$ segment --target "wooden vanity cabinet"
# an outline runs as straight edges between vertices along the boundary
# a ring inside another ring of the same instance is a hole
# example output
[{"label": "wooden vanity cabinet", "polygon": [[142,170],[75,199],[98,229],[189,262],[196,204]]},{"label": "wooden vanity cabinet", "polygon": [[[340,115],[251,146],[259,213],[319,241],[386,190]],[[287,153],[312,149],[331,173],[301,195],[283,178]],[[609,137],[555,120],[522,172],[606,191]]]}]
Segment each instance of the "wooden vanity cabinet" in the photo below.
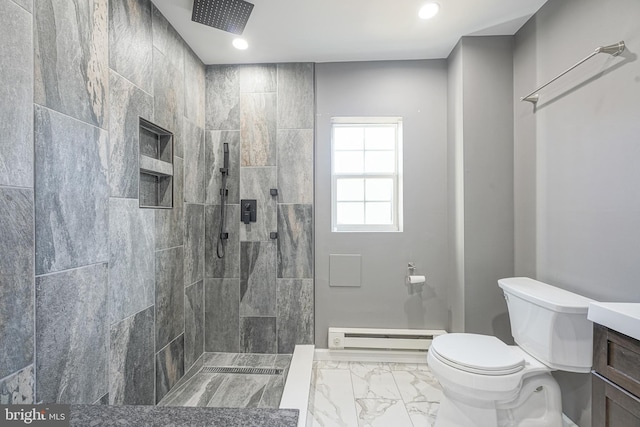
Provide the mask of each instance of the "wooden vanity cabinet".
[{"label": "wooden vanity cabinet", "polygon": [[602,326],[594,323],[594,356],[592,376],[592,427],[640,427],[640,341],[634,339]]}]

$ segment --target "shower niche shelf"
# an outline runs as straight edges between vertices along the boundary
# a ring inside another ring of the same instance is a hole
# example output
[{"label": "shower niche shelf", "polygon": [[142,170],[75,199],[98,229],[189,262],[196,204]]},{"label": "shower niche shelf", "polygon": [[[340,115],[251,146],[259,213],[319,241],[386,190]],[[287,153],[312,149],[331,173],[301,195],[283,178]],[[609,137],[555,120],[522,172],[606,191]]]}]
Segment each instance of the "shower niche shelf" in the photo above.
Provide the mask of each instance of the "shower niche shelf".
[{"label": "shower niche shelf", "polygon": [[166,130],[140,117],[139,125],[139,207],[144,208],[169,209],[173,207],[173,133]]}]

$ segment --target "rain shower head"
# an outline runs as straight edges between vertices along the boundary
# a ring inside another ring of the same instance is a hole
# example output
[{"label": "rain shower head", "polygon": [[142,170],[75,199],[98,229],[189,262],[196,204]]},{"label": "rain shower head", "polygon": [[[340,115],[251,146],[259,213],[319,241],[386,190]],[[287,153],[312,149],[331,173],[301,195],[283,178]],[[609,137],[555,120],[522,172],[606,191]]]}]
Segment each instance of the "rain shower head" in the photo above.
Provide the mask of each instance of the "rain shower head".
[{"label": "rain shower head", "polygon": [[196,22],[238,35],[242,34],[254,6],[253,4],[243,0],[194,0],[192,17],[192,21]]}]

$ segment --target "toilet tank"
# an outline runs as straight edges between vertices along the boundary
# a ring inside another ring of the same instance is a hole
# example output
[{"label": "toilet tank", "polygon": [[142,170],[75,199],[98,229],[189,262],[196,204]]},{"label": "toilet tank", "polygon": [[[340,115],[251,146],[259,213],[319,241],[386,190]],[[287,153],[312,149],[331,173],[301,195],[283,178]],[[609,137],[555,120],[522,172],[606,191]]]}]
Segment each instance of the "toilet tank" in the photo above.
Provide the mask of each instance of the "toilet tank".
[{"label": "toilet tank", "polygon": [[587,319],[588,304],[594,300],[526,277],[512,278],[500,279],[498,283],[504,293],[508,308],[512,333],[516,343],[521,348],[541,362],[553,369],[574,372],[590,372],[592,364],[592,353],[593,331],[592,323]]}]

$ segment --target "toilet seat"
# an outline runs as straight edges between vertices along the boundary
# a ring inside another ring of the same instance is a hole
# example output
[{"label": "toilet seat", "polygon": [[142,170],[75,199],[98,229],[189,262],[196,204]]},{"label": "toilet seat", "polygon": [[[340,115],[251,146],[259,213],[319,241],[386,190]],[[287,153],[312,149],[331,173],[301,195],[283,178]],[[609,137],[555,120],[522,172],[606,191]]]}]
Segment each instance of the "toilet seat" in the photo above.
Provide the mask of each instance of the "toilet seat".
[{"label": "toilet seat", "polygon": [[443,363],[459,370],[475,374],[494,376],[500,376],[514,374],[525,368],[525,360],[522,353],[507,345],[496,337],[483,335],[463,333],[453,333],[440,336],[432,343],[429,351],[439,360]]}]

